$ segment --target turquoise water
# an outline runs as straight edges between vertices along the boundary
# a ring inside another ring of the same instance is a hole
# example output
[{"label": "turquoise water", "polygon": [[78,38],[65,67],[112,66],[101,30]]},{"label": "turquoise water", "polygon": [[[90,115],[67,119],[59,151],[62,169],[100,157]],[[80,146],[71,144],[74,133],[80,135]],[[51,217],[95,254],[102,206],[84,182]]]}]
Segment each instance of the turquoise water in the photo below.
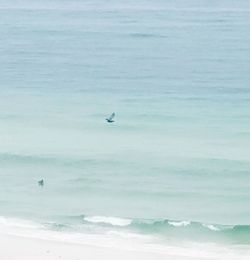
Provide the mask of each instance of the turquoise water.
[{"label": "turquoise water", "polygon": [[[176,240],[243,245],[249,247],[250,239],[250,130],[249,126],[250,110],[249,106],[250,96],[250,33],[250,4],[246,1],[138,1],[68,1],[64,0],[42,1],[0,1],[0,50],[1,54],[0,87],[1,100],[0,105],[0,205],[1,225],[30,221],[41,224],[43,229],[53,232],[92,234],[106,234],[110,231],[148,236],[158,239],[165,245]],[[107,124],[104,118],[116,111],[115,123]],[[45,182],[44,188],[38,187],[37,181],[43,178]]]}]

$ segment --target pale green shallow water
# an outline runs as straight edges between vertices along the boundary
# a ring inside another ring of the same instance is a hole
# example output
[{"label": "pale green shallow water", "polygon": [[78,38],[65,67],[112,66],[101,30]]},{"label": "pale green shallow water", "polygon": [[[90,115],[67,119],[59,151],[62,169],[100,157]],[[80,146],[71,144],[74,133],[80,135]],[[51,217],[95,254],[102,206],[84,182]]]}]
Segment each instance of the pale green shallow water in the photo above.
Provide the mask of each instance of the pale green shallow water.
[{"label": "pale green shallow water", "polygon": [[[151,234],[164,239],[174,238],[187,240],[221,242],[250,245],[250,130],[249,126],[250,76],[250,4],[246,1],[155,1],[90,1],[25,1],[0,1],[0,55],[1,59],[0,80],[0,215],[9,218],[32,220],[38,223],[51,223],[45,228],[54,229],[52,222],[62,231],[68,228],[82,233],[112,230]],[[86,221],[86,216],[112,216],[124,219],[122,230],[112,220]],[[181,228],[168,224],[167,219],[195,222]],[[105,122],[105,117],[114,111],[117,115],[115,124],[110,125]],[[214,223],[219,232],[205,227],[200,223]],[[43,177],[45,181],[44,189],[38,188],[37,181]],[[126,218],[133,219],[132,224],[124,225]]]}]

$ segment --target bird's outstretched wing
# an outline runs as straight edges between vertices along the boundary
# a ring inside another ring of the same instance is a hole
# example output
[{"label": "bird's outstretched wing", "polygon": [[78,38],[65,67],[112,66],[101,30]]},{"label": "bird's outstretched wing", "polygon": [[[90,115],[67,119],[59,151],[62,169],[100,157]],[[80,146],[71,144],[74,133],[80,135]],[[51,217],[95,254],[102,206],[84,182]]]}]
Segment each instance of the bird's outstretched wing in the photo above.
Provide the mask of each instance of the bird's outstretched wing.
[{"label": "bird's outstretched wing", "polygon": [[112,113],[108,119],[111,120],[115,117],[115,113]]}]

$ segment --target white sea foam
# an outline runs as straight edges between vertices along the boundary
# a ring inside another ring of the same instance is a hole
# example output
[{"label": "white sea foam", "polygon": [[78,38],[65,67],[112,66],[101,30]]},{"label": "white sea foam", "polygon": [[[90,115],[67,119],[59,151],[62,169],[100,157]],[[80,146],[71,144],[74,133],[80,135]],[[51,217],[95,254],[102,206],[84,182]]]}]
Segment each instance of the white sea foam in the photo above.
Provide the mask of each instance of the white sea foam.
[{"label": "white sea foam", "polygon": [[114,226],[127,226],[131,224],[132,222],[132,220],[131,219],[121,218],[114,217],[98,216],[88,216],[84,218],[84,220],[89,222],[96,223],[101,223],[110,224]]},{"label": "white sea foam", "polygon": [[[171,245],[159,243],[151,236],[138,234],[127,231],[112,231],[100,234],[79,233],[65,232],[60,232],[46,229],[41,225],[37,223],[24,220],[15,219],[11,219],[0,217],[0,229],[2,234],[14,235],[20,237],[39,239],[50,241],[55,241],[59,242],[103,247],[108,248],[114,248],[132,251],[138,251],[152,253],[159,253],[169,255],[185,257],[191,257],[205,259],[212,259],[216,260],[220,259],[235,260],[247,260],[246,254],[250,251],[231,249],[227,247],[219,246],[214,246],[211,244],[190,243],[183,245]],[[174,222],[171,224],[179,226],[182,225],[187,225],[187,222],[181,221],[183,222]],[[122,222],[125,223],[124,218]]]},{"label": "white sea foam", "polygon": [[211,224],[202,224],[203,226],[213,231],[220,231],[220,229],[215,226]]},{"label": "white sea foam", "polygon": [[19,228],[36,229],[43,227],[37,223],[31,222],[33,221],[24,220],[13,218],[6,218],[1,216],[0,219],[0,227],[5,228],[3,227],[15,228]]},{"label": "white sea foam", "polygon": [[168,221],[168,224],[176,227],[186,226],[190,225],[191,222],[189,221],[177,221],[179,222],[175,221]]}]

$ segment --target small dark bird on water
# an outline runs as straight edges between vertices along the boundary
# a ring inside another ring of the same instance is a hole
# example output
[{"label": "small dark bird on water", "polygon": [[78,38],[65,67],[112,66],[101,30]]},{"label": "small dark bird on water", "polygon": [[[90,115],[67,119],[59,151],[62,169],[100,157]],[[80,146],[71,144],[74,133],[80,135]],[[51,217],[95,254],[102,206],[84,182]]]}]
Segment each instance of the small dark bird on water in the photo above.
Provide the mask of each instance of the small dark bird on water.
[{"label": "small dark bird on water", "polygon": [[112,113],[109,118],[106,118],[106,121],[109,123],[111,123],[116,122],[112,119],[115,117],[115,113]]},{"label": "small dark bird on water", "polygon": [[44,180],[42,179],[38,181],[38,185],[40,186],[44,186]]}]

